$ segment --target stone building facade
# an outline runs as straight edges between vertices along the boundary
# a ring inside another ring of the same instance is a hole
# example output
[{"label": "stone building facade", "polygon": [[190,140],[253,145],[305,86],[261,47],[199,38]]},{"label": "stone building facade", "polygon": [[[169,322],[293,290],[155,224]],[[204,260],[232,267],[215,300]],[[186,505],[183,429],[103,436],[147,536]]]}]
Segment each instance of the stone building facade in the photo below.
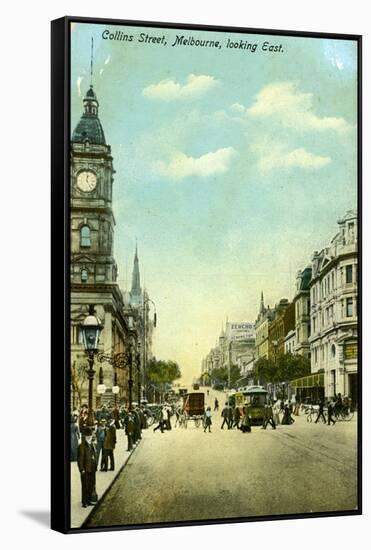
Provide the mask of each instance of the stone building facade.
[{"label": "stone building facade", "polygon": [[338,221],[339,230],[332,240],[329,246],[313,254],[312,263],[312,277],[310,282],[311,320],[311,334],[309,338],[310,347],[311,367],[312,373],[324,370],[325,392],[325,397],[332,397],[338,393],[350,396],[356,405],[358,400],[358,371],[357,367],[358,359],[358,326],[357,305],[358,293],[357,288],[358,270],[357,215],[356,211],[348,211],[344,217]]},{"label": "stone building facade", "polygon": [[[80,335],[80,326],[88,312],[90,303],[95,306],[95,311],[104,326],[100,337],[99,352],[106,357],[112,357],[120,353],[127,353],[130,344],[134,350],[133,357],[137,357],[138,334],[135,324],[135,319],[130,323],[130,304],[125,304],[123,295],[117,283],[117,267],[113,250],[115,220],[112,207],[114,172],[111,148],[107,143],[99,117],[99,102],[91,85],[83,100],[83,113],[72,134],[70,153],[70,174],[71,212],[70,223],[71,251],[71,346],[72,404],[76,406],[87,401],[86,358]],[[113,401],[112,387],[114,383],[114,371],[110,361],[97,362],[95,364],[96,373],[94,383],[95,405],[99,405],[100,401]],[[128,401],[128,369],[117,369],[118,384],[120,388],[119,401]],[[101,366],[103,373],[103,382],[107,389],[104,395],[98,395],[95,389],[100,380],[98,374]],[[135,363],[133,369],[134,389],[140,366]]]},{"label": "stone building facade", "polygon": [[310,294],[310,283],[312,276],[312,269],[310,266],[301,271],[298,272],[296,280],[296,292],[293,300],[295,309],[295,337],[296,341],[295,346],[295,353],[310,358],[310,347],[309,340],[311,328],[310,315],[311,315]]}]

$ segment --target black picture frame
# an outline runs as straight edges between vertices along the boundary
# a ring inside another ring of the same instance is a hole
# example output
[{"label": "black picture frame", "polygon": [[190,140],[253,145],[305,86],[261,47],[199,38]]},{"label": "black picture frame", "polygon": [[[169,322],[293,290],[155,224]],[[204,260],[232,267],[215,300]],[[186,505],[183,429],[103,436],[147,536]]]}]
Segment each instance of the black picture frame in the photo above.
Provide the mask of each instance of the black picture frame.
[{"label": "black picture frame", "polygon": [[[362,67],[362,36],[350,34],[322,33],[287,30],[199,25],[68,16],[52,21],[51,28],[51,236],[51,421],[51,528],[62,533],[84,533],[88,532],[171,527],[190,525],[221,524],[243,522],[324,517],[362,514],[362,276]],[[339,39],[356,41],[358,56],[357,110],[358,114],[357,146],[358,164],[358,261],[359,269],[357,311],[358,315],[358,394],[359,398],[357,431],[358,435],[358,505],[356,510],[291,514],[191,521],[178,521],[166,523],[103,526],[98,528],[70,528],[70,491],[71,487],[69,463],[70,447],[69,423],[70,419],[70,290],[70,138],[71,134],[70,119],[70,75],[71,71],[70,23],[82,23],[162,29],[179,29],[191,31],[213,31],[228,33],[247,33],[251,35],[262,35]]]}]

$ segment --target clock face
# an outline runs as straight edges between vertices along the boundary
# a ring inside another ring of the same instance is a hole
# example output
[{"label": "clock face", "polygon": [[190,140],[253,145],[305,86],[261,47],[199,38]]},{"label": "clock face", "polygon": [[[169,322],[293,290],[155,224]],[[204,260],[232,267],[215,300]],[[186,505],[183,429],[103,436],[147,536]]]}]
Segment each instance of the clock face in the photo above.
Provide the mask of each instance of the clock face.
[{"label": "clock face", "polygon": [[80,190],[84,192],[89,192],[93,191],[96,187],[97,183],[97,177],[95,173],[89,170],[84,170],[79,173],[77,177],[77,185]]}]

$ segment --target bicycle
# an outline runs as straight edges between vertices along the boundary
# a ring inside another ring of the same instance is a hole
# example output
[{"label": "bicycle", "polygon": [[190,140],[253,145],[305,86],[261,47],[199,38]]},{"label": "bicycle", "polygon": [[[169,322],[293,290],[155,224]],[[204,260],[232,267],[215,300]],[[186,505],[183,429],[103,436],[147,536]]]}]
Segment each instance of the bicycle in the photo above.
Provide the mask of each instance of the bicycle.
[{"label": "bicycle", "polygon": [[354,411],[350,410],[350,408],[345,406],[344,406],[340,408],[342,409],[335,408],[334,415],[336,421],[341,421],[339,420],[346,421],[350,421],[353,419],[354,415]]}]

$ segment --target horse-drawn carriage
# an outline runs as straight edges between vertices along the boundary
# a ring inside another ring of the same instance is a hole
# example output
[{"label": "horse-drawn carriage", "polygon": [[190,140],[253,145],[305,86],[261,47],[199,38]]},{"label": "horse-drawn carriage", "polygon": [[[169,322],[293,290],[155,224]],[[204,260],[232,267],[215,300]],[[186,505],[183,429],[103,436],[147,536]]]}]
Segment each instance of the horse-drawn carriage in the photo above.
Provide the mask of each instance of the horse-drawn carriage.
[{"label": "horse-drawn carriage", "polygon": [[204,393],[200,392],[196,392],[192,393],[188,393],[183,396],[183,406],[177,410],[177,418],[180,426],[187,428],[188,421],[194,421],[194,425],[198,428],[202,423],[204,415],[205,409],[205,398]]}]

